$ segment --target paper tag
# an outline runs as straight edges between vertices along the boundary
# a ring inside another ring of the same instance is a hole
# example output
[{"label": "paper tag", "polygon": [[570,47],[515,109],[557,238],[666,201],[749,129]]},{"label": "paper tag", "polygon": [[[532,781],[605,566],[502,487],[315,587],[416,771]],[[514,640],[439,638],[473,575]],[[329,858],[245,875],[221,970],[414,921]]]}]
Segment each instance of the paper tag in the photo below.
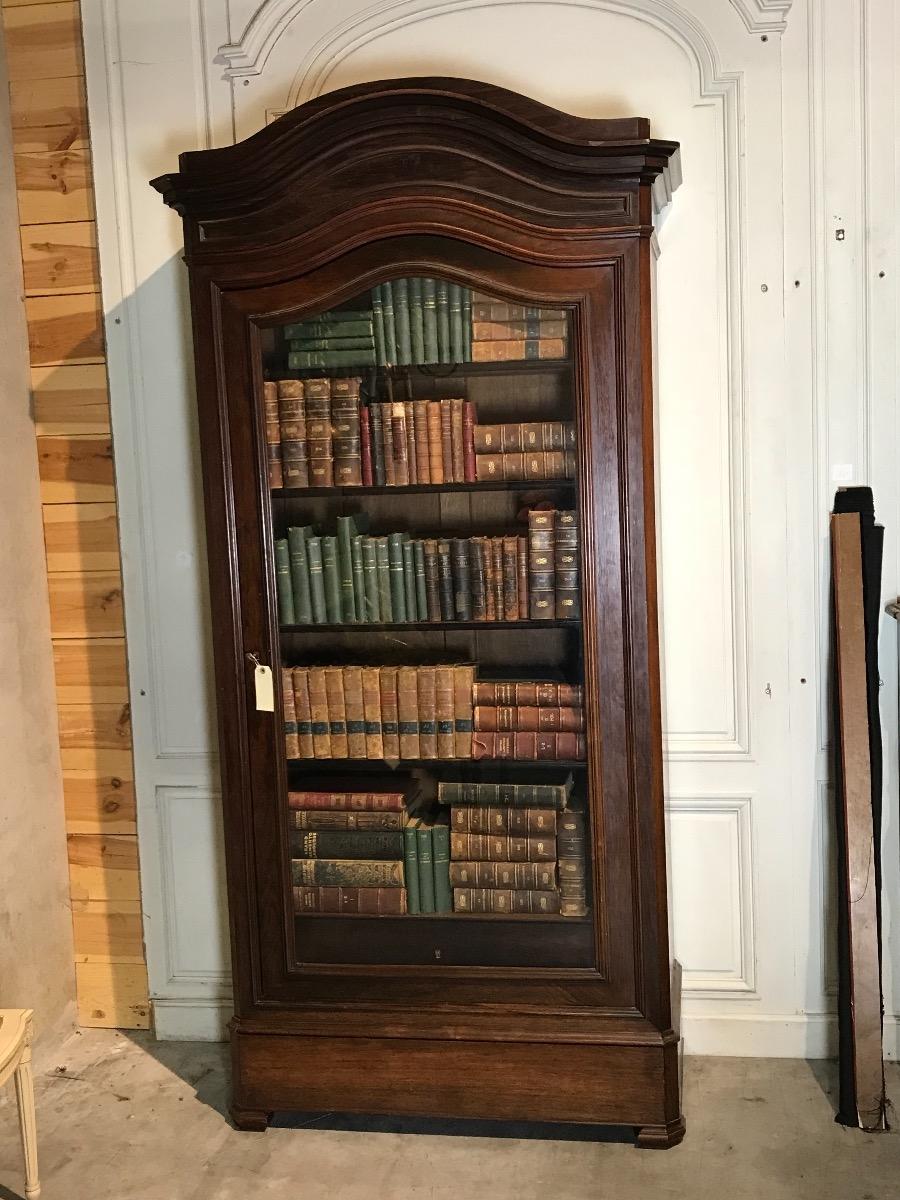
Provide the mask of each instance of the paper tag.
[{"label": "paper tag", "polygon": [[274,695],[272,671],[270,667],[262,665],[256,665],[254,673],[256,704],[257,711],[274,712]]}]

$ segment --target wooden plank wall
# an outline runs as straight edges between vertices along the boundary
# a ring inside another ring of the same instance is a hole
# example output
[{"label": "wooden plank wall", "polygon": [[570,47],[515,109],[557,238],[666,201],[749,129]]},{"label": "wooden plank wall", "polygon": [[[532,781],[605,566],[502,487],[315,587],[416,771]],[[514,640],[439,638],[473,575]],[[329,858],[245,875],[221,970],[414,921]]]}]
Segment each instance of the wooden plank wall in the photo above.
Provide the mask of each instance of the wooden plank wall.
[{"label": "wooden plank wall", "polygon": [[82,1025],[145,1028],[149,1025],[148,985],[143,948],[131,740],[116,503],[87,120],[79,2],[0,0],[8,61],[18,199],[55,666],[74,927],[79,1018]]}]

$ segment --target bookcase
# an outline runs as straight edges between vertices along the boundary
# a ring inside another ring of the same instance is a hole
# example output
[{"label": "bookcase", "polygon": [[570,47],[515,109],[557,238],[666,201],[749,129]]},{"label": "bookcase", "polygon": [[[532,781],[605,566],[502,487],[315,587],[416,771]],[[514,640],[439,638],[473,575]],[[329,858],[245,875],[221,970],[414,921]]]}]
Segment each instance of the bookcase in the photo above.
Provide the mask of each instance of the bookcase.
[{"label": "bookcase", "polygon": [[683,1137],[667,928],[654,533],[652,349],[653,218],[678,182],[678,144],[652,139],[646,119],[578,119],[496,87],[457,79],[408,79],[354,86],[311,101],[234,147],[181,154],[178,172],[152,182],[183,219],[190,287],[207,531],[235,998],[232,1117],[242,1129],[264,1129],[273,1110],[296,1109],[618,1124],[633,1127],[640,1146],[671,1146]]}]

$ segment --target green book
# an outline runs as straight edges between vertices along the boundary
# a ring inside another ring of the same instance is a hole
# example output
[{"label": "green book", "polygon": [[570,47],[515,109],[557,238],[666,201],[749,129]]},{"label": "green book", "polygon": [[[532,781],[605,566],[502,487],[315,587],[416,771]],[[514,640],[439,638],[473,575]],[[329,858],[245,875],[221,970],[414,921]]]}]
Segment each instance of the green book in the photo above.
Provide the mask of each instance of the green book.
[{"label": "green book", "polygon": [[406,610],[403,565],[403,536],[400,532],[387,535],[387,540],[389,567],[389,579],[392,619],[393,623],[401,623],[407,621]]},{"label": "green book", "polygon": [[325,624],[328,620],[324,586],[322,539],[316,535],[308,539],[306,548],[308,560],[313,622],[319,624]]},{"label": "green book", "polygon": [[449,303],[449,283],[445,280],[439,279],[436,283],[436,307],[437,329],[438,362],[451,362]]},{"label": "green book", "polygon": [[331,624],[341,624],[343,620],[341,579],[339,562],[338,539],[333,536],[323,536],[321,540],[322,544],[323,574],[327,622]]},{"label": "green book", "polygon": [[413,541],[415,584],[417,606],[417,620],[422,621],[428,621],[427,590],[426,585],[424,543],[421,539]]},{"label": "green book", "polygon": [[470,288],[462,287],[463,351],[463,360],[469,362],[472,358],[472,293]]},{"label": "green book", "polygon": [[395,328],[397,344],[397,363],[406,366],[412,362],[411,337],[409,302],[409,281],[405,278],[394,281],[392,285],[394,308]]},{"label": "green book", "polygon": [[339,337],[292,339],[288,344],[288,349],[292,352],[369,349],[374,348],[374,337],[372,332],[366,335],[355,337]]},{"label": "green book", "polygon": [[424,323],[423,294],[423,281],[421,277],[417,277],[409,279],[409,298],[410,326],[412,363],[421,363],[425,361]]},{"label": "green book", "polygon": [[394,296],[393,298],[392,284],[389,282],[382,285],[382,292],[383,314],[385,333],[385,346],[386,360],[389,365],[397,364],[397,347],[395,323]]},{"label": "green book", "polygon": [[432,846],[435,910],[439,913],[452,912],[452,895],[449,876],[450,852],[450,825],[434,824],[432,831]]},{"label": "green book", "polygon": [[341,617],[344,623],[356,624],[356,611],[354,587],[352,551],[352,541],[357,532],[353,516],[338,516],[336,520],[337,532]]},{"label": "green book", "polygon": [[277,600],[278,604],[279,622],[283,625],[290,625],[295,623],[295,616],[292,587],[289,546],[288,539],[276,539],[274,544]]},{"label": "green book", "polygon": [[381,619],[380,612],[377,568],[376,559],[376,539],[369,537],[362,537],[362,558],[364,581],[364,606],[362,620],[366,623],[379,623]]},{"label": "green book", "polygon": [[409,536],[405,534],[402,545],[403,563],[404,591],[406,618],[407,622],[414,622],[420,619],[417,614],[417,602],[415,578],[414,548]]},{"label": "green book", "polygon": [[462,299],[462,287],[451,282],[448,286],[449,314],[449,330],[450,352],[451,361],[456,363],[464,361]]},{"label": "green book", "polygon": [[370,343],[368,349],[312,351],[288,353],[288,370],[300,370],[312,368],[322,368],[352,366],[375,366],[376,362],[374,344]]},{"label": "green book", "polygon": [[436,281],[432,278],[423,278],[422,282],[423,296],[423,317],[424,363],[435,363],[439,361],[438,350],[437,316],[436,307]]},{"label": "green book", "polygon": [[378,536],[375,540],[376,562],[380,618],[381,623],[391,623],[393,619],[388,543],[387,538]]},{"label": "green book", "polygon": [[416,819],[410,821],[404,828],[404,875],[406,883],[407,903],[407,912],[413,914],[418,914],[421,910],[420,905],[417,840],[417,827],[420,821]]},{"label": "green book", "polygon": [[416,829],[417,843],[419,888],[419,901],[422,913],[435,913],[435,895],[434,886],[432,828],[421,823]]},{"label": "green book", "polygon": [[347,311],[324,314],[320,319],[283,326],[283,337],[288,340],[311,338],[371,336],[374,324],[372,311]]},{"label": "green book", "polygon": [[376,285],[372,290],[373,335],[375,344],[377,365],[386,365],[385,336],[385,330],[382,293],[382,285]]},{"label": "green book", "polygon": [[312,535],[313,531],[311,526],[287,528],[295,624],[310,624],[313,620],[311,593],[307,547],[307,541]]},{"label": "green book", "polygon": [[363,536],[355,533],[351,542],[351,551],[355,616],[356,622],[365,622],[365,596],[363,550]]}]

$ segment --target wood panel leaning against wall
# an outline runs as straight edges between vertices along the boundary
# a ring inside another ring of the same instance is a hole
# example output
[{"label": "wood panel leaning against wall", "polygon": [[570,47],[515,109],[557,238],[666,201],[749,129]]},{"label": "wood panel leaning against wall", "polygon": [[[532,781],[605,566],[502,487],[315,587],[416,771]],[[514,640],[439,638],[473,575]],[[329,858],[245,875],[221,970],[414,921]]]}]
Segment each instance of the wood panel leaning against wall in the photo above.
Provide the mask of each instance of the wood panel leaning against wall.
[{"label": "wood panel leaning against wall", "polygon": [[0,1],[6,38],[34,409],[40,475],[65,801],[79,1019],[81,1025],[145,1028],[149,1025],[147,976],[143,948],[132,759],[117,519],[86,107],[79,3]]}]

